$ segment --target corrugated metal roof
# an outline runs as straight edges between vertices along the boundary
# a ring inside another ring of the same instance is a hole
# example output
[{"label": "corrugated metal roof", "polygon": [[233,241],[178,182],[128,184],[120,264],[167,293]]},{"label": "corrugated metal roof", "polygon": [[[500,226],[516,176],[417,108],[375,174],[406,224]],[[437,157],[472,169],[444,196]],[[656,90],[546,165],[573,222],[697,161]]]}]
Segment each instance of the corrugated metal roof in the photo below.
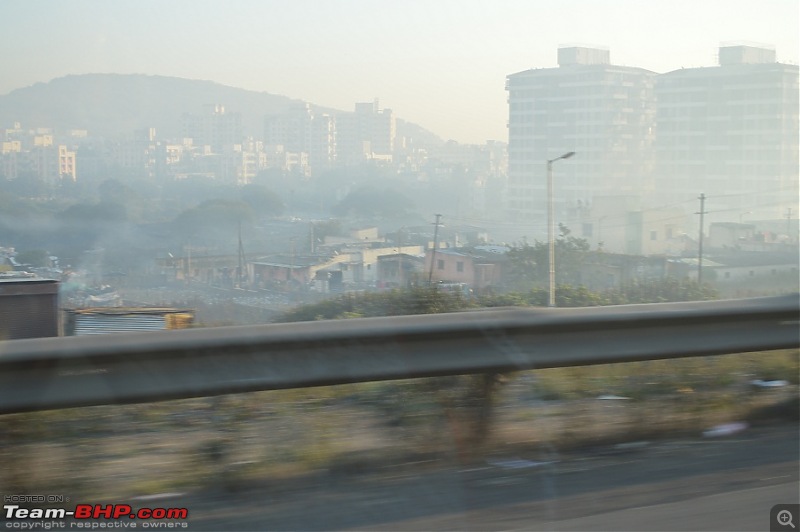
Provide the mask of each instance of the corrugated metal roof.
[{"label": "corrugated metal roof", "polygon": [[167,329],[165,315],[143,314],[90,314],[76,314],[75,321],[74,336],[130,332],[141,332]]}]

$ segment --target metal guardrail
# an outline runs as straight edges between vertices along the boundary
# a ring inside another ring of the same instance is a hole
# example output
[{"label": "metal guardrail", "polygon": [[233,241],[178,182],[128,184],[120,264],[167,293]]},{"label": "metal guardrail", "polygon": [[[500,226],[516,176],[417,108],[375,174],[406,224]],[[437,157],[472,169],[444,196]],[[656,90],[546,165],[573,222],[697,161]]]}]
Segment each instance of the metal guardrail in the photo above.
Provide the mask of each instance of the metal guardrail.
[{"label": "metal guardrail", "polygon": [[340,320],[81,337],[46,338],[0,342],[0,414],[81,406],[144,402],[244,392],[395,379],[598,364],[793,348],[800,346],[800,293],[787,296],[739,300],[564,309],[508,308],[444,314]]}]

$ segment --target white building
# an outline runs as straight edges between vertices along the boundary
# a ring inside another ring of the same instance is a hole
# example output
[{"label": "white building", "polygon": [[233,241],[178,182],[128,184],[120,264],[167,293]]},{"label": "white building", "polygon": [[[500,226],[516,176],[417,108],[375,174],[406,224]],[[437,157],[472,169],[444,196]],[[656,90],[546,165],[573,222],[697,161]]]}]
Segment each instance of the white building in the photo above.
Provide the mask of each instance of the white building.
[{"label": "white building", "polygon": [[396,122],[392,109],[380,109],[378,100],[366,103],[356,103],[353,113],[337,115],[336,123],[337,161],[346,164],[359,164],[367,160],[380,160],[391,162],[394,150],[396,135]]},{"label": "white building", "polygon": [[214,153],[222,153],[225,147],[242,143],[243,135],[241,116],[239,113],[226,113],[224,105],[214,104],[204,106],[204,112],[199,114],[187,113],[182,116],[183,138],[193,138],[194,145],[210,145]]},{"label": "white building", "polygon": [[266,116],[264,120],[264,141],[267,146],[283,146],[286,152],[306,155],[310,173],[318,174],[331,168],[336,158],[336,120],[328,114],[315,114],[308,103],[300,103],[279,114]]},{"label": "white building", "polygon": [[609,50],[580,47],[563,47],[558,50],[558,67],[528,70],[507,76],[507,86],[509,107],[509,160],[507,206],[512,218],[522,220],[538,219],[542,221],[542,232],[546,213],[547,161],[570,151],[576,152],[576,156],[568,161],[560,161],[554,165],[554,194],[557,219],[563,219],[564,212],[589,203],[596,194],[640,194],[650,187],[649,179],[652,165],[655,116],[654,73],[643,69],[610,65]]},{"label": "white building", "polygon": [[699,205],[696,200],[702,192],[708,197],[707,210],[712,211],[710,220],[735,220],[738,215],[745,213],[764,218],[784,216],[788,208],[798,210],[798,66],[777,63],[775,51],[768,48],[736,45],[719,48],[719,66],[681,69],[658,76],[656,83],[657,111],[656,162],[656,195],[665,203],[688,202],[695,211]]}]

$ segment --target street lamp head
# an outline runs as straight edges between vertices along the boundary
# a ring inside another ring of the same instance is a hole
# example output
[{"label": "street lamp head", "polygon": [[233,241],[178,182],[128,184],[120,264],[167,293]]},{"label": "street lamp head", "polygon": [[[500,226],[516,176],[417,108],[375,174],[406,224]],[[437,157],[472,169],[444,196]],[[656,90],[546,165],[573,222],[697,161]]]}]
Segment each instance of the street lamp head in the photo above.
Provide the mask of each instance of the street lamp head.
[{"label": "street lamp head", "polygon": [[556,161],[563,159],[567,159],[575,155],[575,151],[570,151],[556,158],[547,161],[549,166],[550,165]]}]

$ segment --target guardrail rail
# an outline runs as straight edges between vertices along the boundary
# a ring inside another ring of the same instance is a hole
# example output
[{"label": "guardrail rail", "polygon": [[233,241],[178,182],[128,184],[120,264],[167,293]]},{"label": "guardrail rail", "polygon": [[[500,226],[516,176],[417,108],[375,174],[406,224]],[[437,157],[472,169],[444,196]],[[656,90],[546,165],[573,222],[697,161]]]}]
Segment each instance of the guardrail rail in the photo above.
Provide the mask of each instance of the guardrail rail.
[{"label": "guardrail rail", "polygon": [[245,392],[396,379],[599,364],[794,348],[800,346],[800,293],[786,296],[737,300],[579,308],[503,308],[456,313],[277,324],[78,337],[43,338],[0,342],[0,414],[94,405],[134,403]]}]

